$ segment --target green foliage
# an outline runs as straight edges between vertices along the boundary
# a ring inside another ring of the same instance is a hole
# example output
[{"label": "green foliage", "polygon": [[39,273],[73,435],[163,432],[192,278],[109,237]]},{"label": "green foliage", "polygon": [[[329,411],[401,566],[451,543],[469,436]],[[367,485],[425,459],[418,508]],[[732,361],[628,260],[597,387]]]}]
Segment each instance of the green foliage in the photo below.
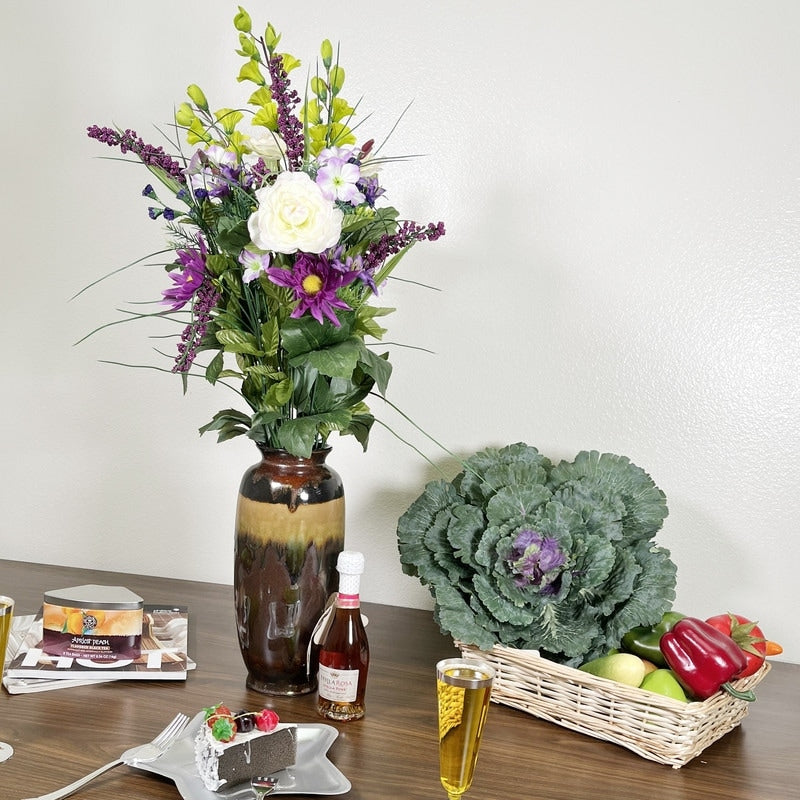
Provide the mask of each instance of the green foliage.
[{"label": "green foliage", "polygon": [[[464,470],[451,481],[432,481],[398,521],[397,533],[402,569],[428,587],[435,601],[435,617],[443,632],[460,641],[488,650],[496,643],[515,648],[538,649],[544,657],[574,665],[602,655],[619,644],[624,633],[636,626],[656,624],[675,598],[676,568],[667,551],[653,540],[668,513],[665,496],[646,473],[623,456],[583,451],[571,462],[552,463],[535,448],[519,442],[501,449],[485,449],[463,462]],[[540,560],[541,572],[520,570],[517,547],[521,538],[531,534],[564,557],[554,568]]]}]

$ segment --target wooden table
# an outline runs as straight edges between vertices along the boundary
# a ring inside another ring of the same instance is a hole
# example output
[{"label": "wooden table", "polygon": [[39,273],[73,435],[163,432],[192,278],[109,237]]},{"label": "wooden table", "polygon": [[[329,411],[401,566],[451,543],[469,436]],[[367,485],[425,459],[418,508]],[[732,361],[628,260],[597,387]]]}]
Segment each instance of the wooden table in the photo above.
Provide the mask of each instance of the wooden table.
[{"label": "wooden table", "polygon": [[[189,653],[198,665],[185,682],[119,682],[13,696],[0,692],[0,739],[13,745],[15,754],[0,766],[0,798],[16,800],[46,793],[117,757],[125,748],[149,740],[178,710],[192,715],[204,706],[223,701],[233,709],[273,706],[284,721],[318,722],[313,696],[268,699],[245,688],[245,672],[235,639],[231,586],[0,560],[0,592],[16,598],[18,614],[34,613],[41,604],[43,591],[92,583],[125,586],[151,603],[188,604],[190,611]],[[491,706],[473,787],[465,798],[491,800],[583,800],[596,797],[633,800],[788,800],[800,796],[800,666],[777,663],[758,691],[758,699],[743,724],[679,770],[640,758],[623,748],[575,733],[503,706]],[[340,732],[328,755],[353,783],[344,800],[432,800],[445,797],[438,780],[434,664],[438,659],[456,654],[451,642],[440,634],[429,612],[365,603],[371,652],[366,718],[353,723],[334,723]],[[180,800],[172,781],[123,765],[97,779],[75,796],[84,800],[144,798],[151,800]]]}]

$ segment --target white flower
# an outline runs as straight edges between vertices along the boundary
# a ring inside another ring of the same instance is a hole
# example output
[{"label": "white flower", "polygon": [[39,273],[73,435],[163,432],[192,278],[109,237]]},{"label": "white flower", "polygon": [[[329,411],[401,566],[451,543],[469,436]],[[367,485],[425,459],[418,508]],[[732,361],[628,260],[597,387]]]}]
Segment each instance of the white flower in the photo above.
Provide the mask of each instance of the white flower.
[{"label": "white flower", "polygon": [[283,157],[286,151],[286,146],[282,139],[277,133],[270,132],[258,138],[248,137],[247,144],[254,153],[268,161],[278,161]]},{"label": "white flower", "polygon": [[238,261],[244,268],[242,276],[243,283],[250,283],[255,280],[266,271],[270,264],[270,258],[269,254],[257,254],[247,249],[241,251]]},{"label": "white flower", "polygon": [[248,230],[253,244],[261,250],[289,254],[299,251],[310,253],[320,253],[338,243],[344,215],[333,203],[325,198],[321,190],[305,172],[281,172],[273,185],[262,188],[255,192],[259,208],[248,218]]},{"label": "white flower", "polygon": [[362,176],[357,164],[346,162],[336,158],[330,158],[317,172],[316,182],[326,198],[350,203],[355,206],[364,202],[365,198],[356,185]]}]

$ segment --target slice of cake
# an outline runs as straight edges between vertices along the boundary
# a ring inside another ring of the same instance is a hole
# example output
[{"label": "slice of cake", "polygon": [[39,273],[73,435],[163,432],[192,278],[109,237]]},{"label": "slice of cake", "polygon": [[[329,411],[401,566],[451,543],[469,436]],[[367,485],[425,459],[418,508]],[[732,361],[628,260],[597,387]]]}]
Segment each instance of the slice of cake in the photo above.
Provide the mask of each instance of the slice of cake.
[{"label": "slice of cake", "polygon": [[295,726],[278,726],[279,719],[276,713],[266,708],[259,712],[240,712],[233,715],[226,706],[222,704],[205,709],[206,722],[199,729],[194,742],[196,767],[205,787],[214,792],[223,787],[233,786],[257,776],[266,776],[294,764],[296,759],[297,739]]}]

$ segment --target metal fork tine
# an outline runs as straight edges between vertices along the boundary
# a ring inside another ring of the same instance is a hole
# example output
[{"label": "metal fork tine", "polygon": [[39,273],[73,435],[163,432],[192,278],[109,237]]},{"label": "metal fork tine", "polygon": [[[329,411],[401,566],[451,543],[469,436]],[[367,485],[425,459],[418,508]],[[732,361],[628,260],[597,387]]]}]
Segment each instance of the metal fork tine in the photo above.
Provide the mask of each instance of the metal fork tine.
[{"label": "metal fork tine", "polygon": [[160,747],[165,746],[172,742],[183,730],[188,722],[188,717],[183,714],[179,714],[151,741],[155,746]]}]

